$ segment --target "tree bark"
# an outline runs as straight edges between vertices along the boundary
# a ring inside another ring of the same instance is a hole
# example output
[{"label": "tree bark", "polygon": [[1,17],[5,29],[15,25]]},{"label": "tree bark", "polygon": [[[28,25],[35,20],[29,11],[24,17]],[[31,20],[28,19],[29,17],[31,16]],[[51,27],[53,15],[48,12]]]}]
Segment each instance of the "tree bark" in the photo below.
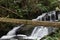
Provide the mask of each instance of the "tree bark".
[{"label": "tree bark", "polygon": [[40,26],[51,27],[49,26],[54,27],[60,27],[60,22],[56,22],[44,21],[35,21],[29,20],[19,19],[7,18],[0,18],[0,22],[5,22],[10,23],[23,24],[36,26]]}]

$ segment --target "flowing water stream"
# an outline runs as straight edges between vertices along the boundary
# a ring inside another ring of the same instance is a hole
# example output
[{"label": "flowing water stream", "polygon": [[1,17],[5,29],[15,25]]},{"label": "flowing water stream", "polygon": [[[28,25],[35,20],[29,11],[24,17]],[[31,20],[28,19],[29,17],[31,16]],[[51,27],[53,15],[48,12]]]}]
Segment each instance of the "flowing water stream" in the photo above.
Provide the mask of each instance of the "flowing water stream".
[{"label": "flowing water stream", "polygon": [[[55,28],[51,27],[38,26],[36,26],[32,32],[30,36],[24,35],[24,37],[22,36],[24,40],[25,39],[30,39],[37,40],[35,39],[39,40],[45,36],[55,31]],[[54,22],[56,19],[56,15],[55,11],[50,11],[52,12],[44,13],[36,18],[37,19],[32,19],[32,21],[44,21],[42,20],[47,21]],[[22,26],[23,26],[22,24],[21,26],[15,27],[11,30],[8,32],[6,36],[2,36],[1,39],[8,38],[8,36],[9,36],[15,37],[12,35],[15,35],[17,30],[18,29]],[[19,37],[20,39],[21,35],[17,35],[18,39]],[[10,37],[10,38],[11,38],[12,37]]]}]

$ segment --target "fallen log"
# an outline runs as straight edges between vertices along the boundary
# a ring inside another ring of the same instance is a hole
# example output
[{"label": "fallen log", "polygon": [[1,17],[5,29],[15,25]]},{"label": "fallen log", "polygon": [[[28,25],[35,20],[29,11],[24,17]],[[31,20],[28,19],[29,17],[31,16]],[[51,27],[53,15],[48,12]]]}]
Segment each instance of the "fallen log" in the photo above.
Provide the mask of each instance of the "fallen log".
[{"label": "fallen log", "polygon": [[37,25],[42,26],[51,27],[49,26],[54,27],[60,27],[60,22],[56,22],[44,21],[35,21],[29,20],[19,19],[7,18],[1,18],[0,16],[0,22],[5,22],[10,23],[23,24],[30,25],[39,26]]}]

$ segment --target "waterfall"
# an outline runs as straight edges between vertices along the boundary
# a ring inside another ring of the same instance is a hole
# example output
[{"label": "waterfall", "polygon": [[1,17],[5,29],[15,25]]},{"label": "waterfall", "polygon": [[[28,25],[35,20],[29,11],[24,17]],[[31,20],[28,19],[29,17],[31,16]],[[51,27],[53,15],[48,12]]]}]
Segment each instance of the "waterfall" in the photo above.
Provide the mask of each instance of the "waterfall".
[{"label": "waterfall", "polygon": [[56,12],[54,11],[50,11],[52,12],[48,12],[48,16],[50,16],[50,21],[53,21],[51,22],[56,21]]},{"label": "waterfall", "polygon": [[2,36],[1,39],[10,39],[16,37],[16,31],[23,26],[25,25],[23,24],[17,27],[15,27],[7,33],[7,35]]},{"label": "waterfall", "polygon": [[[48,27],[40,26],[36,26],[32,32],[31,37],[36,37],[34,38],[40,39],[49,34],[53,32],[54,30],[54,28],[52,27]],[[36,18],[36,19],[31,20],[34,21],[42,21],[42,18],[44,18],[44,21],[47,21],[47,20],[48,19],[46,19],[49,15],[50,19],[49,17],[50,20],[48,20],[49,21],[53,22],[54,21],[56,20],[56,15],[55,11],[50,11],[52,12],[44,13]],[[52,17],[53,15],[54,19]]]},{"label": "waterfall", "polygon": [[[35,38],[40,40],[42,38],[45,33],[42,32],[48,31],[44,29],[44,27],[43,26],[36,26],[33,31],[31,35],[32,37],[35,37]],[[32,20],[32,21],[42,21],[42,19],[44,17],[44,20],[46,20],[46,17],[45,16],[46,16],[46,13],[43,14],[39,16],[35,19]],[[45,31],[44,30],[45,30]]]},{"label": "waterfall", "polygon": [[[41,14],[43,15],[38,16],[35,20],[37,21],[42,21],[42,18],[45,17],[46,13]],[[33,21],[34,21],[34,20],[33,20]]]},{"label": "waterfall", "polygon": [[18,28],[19,30],[20,26],[17,27],[15,27],[6,34],[9,35],[15,35]]},{"label": "waterfall", "polygon": [[6,34],[9,35],[15,35],[17,30],[24,25],[22,23],[22,25],[15,27]]},{"label": "waterfall", "polygon": [[52,14],[52,18],[55,22],[56,20],[56,12],[54,10]]},{"label": "waterfall", "polygon": [[[26,36],[22,39],[30,39],[37,40],[35,39],[39,40],[45,36],[55,31],[53,30],[56,28],[50,27],[38,26],[36,26],[32,32],[30,36]],[[43,20],[46,21],[47,21],[47,20],[51,22],[55,21],[55,11],[50,11],[52,12],[44,13],[36,18],[37,19],[32,19],[32,21],[43,21]],[[52,19],[52,17],[54,14],[54,19]],[[42,18],[43,18],[44,19],[42,19]]]},{"label": "waterfall", "polygon": [[[35,39],[39,40],[45,36],[55,31],[55,28],[51,27],[38,26],[36,26],[32,32],[30,36],[22,35],[17,35],[17,36],[20,40],[21,36],[23,39],[32,39],[37,40]],[[50,11],[52,12],[44,13],[36,18],[37,19],[32,19],[32,21],[47,21],[54,22],[56,19],[56,12],[54,11]],[[2,39],[5,38],[3,37],[8,38],[8,36],[10,36],[14,37],[12,36],[15,35],[16,31],[22,26],[23,26],[22,24],[21,26],[15,27],[6,34],[8,35],[1,37]],[[11,38],[12,37],[10,37],[10,38]]]},{"label": "waterfall", "polygon": [[[36,36],[34,35],[38,36],[36,34],[38,30],[39,32],[39,30],[43,29],[43,26],[37,26],[39,27],[36,26],[33,31],[32,30],[31,36]],[[35,19],[32,19],[32,21],[42,21],[42,18],[47,14],[45,13],[39,16]],[[40,28],[41,28],[41,29],[40,29]]]}]

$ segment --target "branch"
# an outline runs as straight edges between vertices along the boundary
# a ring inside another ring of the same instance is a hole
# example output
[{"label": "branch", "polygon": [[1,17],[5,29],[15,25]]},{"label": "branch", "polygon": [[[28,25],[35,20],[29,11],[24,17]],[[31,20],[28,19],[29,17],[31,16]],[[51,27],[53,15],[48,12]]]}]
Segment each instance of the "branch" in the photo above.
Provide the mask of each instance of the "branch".
[{"label": "branch", "polygon": [[4,22],[11,23],[23,24],[30,25],[39,26],[37,25],[42,26],[51,27],[49,26],[54,27],[60,27],[60,22],[55,22],[43,21],[36,21],[28,20],[18,19],[6,18],[0,18],[0,22]]},{"label": "branch", "polygon": [[2,6],[0,6],[0,8],[2,8],[6,10],[15,14],[20,17],[20,15],[13,11],[9,9]]}]

